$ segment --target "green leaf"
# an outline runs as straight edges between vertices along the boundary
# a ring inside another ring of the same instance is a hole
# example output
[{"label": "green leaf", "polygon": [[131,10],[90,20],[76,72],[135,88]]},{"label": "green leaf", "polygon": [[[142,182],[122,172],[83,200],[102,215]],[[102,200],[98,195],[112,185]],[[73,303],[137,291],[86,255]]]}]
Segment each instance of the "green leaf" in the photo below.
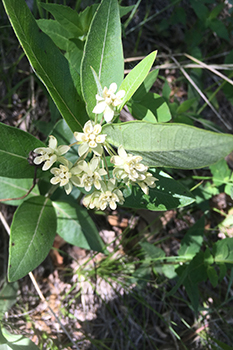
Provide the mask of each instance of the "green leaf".
[{"label": "green leaf", "polygon": [[211,265],[214,263],[214,259],[213,256],[210,251],[209,247],[207,247],[204,253],[204,262],[206,266]]},{"label": "green leaf", "polygon": [[227,269],[226,264],[221,264],[217,265],[219,266],[219,281],[221,282],[226,275],[227,271]]},{"label": "green leaf", "polygon": [[53,205],[56,211],[58,220],[57,221],[57,232],[63,239],[69,243],[82,248],[97,251],[104,252],[104,246],[103,242],[100,237],[97,229],[94,223],[89,215],[87,210],[79,205],[75,200],[69,199],[69,201],[61,201],[53,202]]},{"label": "green leaf", "polygon": [[158,260],[164,257],[165,257],[165,252],[161,249],[154,245],[147,242],[140,243],[142,249],[146,255],[146,257],[148,257],[152,260]]},{"label": "green leaf", "polygon": [[72,36],[67,30],[62,27],[60,23],[54,20],[40,19],[36,21],[36,22],[40,29],[52,39],[56,46],[57,46],[62,50],[66,51],[68,46],[70,42],[69,39],[73,37]]},{"label": "green leaf", "polygon": [[231,171],[229,168],[225,159],[222,159],[218,162],[210,166],[210,170],[213,176],[213,181],[216,186],[220,186],[225,183],[228,182],[231,175]]},{"label": "green leaf", "polygon": [[171,120],[171,114],[169,108],[167,104],[163,98],[157,94],[153,93],[148,93],[144,98],[142,102],[144,106],[148,106],[149,109],[153,112],[157,119],[159,123],[163,122],[167,122]]},{"label": "green leaf", "polygon": [[203,215],[201,219],[200,219],[190,228],[188,230],[181,242],[181,246],[178,252],[179,256],[184,256],[188,258],[195,256],[198,251],[199,253],[203,240],[204,230],[205,218]]},{"label": "green leaf", "polygon": [[28,338],[24,337],[21,335],[15,335],[10,333],[4,328],[3,327],[0,331],[0,344],[4,344],[2,345],[0,345],[0,350],[38,350],[39,348]]},{"label": "green leaf", "polygon": [[[13,179],[4,177],[0,177],[0,199],[13,198],[24,196],[28,191],[31,188],[33,181],[32,179]],[[4,201],[3,203],[5,204],[17,206],[21,204],[25,199],[19,199],[21,200],[16,200]],[[37,185],[36,185],[27,197],[28,198],[33,197],[39,195],[39,191]]]},{"label": "green leaf", "polygon": [[[232,350],[232,346],[230,346],[223,342],[219,340],[218,340],[210,335],[208,333],[208,338],[209,338],[215,342],[213,343],[216,343],[219,347],[214,348],[217,350],[219,349],[224,350]],[[211,348],[213,345],[214,344],[211,344]]]},{"label": "green leaf", "polygon": [[209,26],[213,32],[215,32],[217,35],[219,37],[226,40],[227,41],[229,41],[229,35],[226,27],[222,21],[217,19],[213,19],[209,24]]},{"label": "green leaf", "polygon": [[149,166],[164,167],[187,169],[201,168],[216,162],[230,153],[233,149],[233,135],[216,133],[186,125],[178,124],[155,124],[139,121],[133,121],[116,124],[108,124],[103,126],[103,133],[107,134],[107,138],[108,142],[117,147],[121,145],[127,150],[134,154],[142,156],[145,164]]},{"label": "green leaf", "polygon": [[206,268],[204,261],[204,253],[202,252],[197,253],[193,259],[192,259],[187,268],[187,276],[185,280],[184,281],[184,285],[185,287],[194,309],[197,312],[198,307],[199,303],[199,294],[197,285],[199,282],[206,281],[207,277],[207,273]]},{"label": "green leaf", "polygon": [[69,65],[66,59],[50,38],[41,31],[24,0],[2,0],[13,28],[35,72],[44,84],[54,101],[58,109],[73,131],[81,131],[83,126],[88,119],[86,113],[84,104],[81,98],[78,94],[74,86],[71,75]]},{"label": "green leaf", "polygon": [[197,16],[204,24],[209,14],[209,10],[208,9],[203,3],[199,2],[191,1],[190,5],[191,5]]},{"label": "green leaf", "polygon": [[187,100],[180,104],[181,105],[177,108],[176,113],[177,114],[182,114],[189,110],[192,105],[193,105],[196,100],[196,98],[192,98],[192,99]]},{"label": "green leaf", "polygon": [[22,203],[15,212],[11,228],[9,251],[8,277],[11,282],[18,280],[23,277],[38,266],[46,257],[52,246],[56,232],[56,214],[50,199],[42,196],[36,196],[38,197],[28,199]]},{"label": "green leaf", "polygon": [[195,201],[191,193],[182,185],[178,182],[174,180],[167,174],[162,171],[157,170],[153,173],[150,168],[150,171],[157,179],[155,188],[150,188],[148,195],[144,194],[141,189],[137,186],[132,186],[132,194],[126,198],[123,206],[126,207],[139,209],[140,208],[146,208],[153,211],[161,211],[168,210],[185,206],[190,204]]},{"label": "green leaf", "polygon": [[138,64],[134,67],[122,82],[119,88],[119,90],[125,90],[125,95],[120,106],[119,105],[119,109],[122,109],[146,78],[152,66],[157,54],[157,51],[154,51],[146,57]]},{"label": "green leaf", "polygon": [[225,239],[217,241],[214,245],[213,248],[213,252],[214,258],[216,263],[226,263],[233,264],[233,238],[225,238]]},{"label": "green leaf", "polygon": [[214,289],[218,284],[218,276],[216,271],[214,267],[212,266],[208,266],[207,269],[207,274],[210,281]]},{"label": "green leaf", "polygon": [[88,113],[91,119],[94,119],[94,115],[92,112],[96,104],[96,100],[95,96],[97,92],[97,89],[93,75],[90,67],[93,67],[99,79],[102,86],[109,88],[110,84],[114,82],[119,86],[123,80],[124,68],[123,52],[121,38],[121,25],[120,21],[119,8],[117,0],[103,0],[97,10],[93,18],[88,34],[84,50],[85,54],[81,66],[81,83],[84,99],[86,101]]},{"label": "green leaf", "polygon": [[[0,292],[0,319],[1,321],[5,313],[6,312],[15,304],[17,296],[17,294],[19,286],[17,282],[11,283],[5,282]],[[0,340],[0,345],[1,343],[1,338]]]},{"label": "green leaf", "polygon": [[90,6],[85,8],[82,12],[79,13],[80,23],[81,26],[83,31],[83,40],[84,40],[88,32],[89,28],[91,24],[91,22],[95,12],[96,12],[97,8],[100,5],[96,4],[94,4]]},{"label": "green leaf", "polygon": [[119,6],[120,12],[120,17],[123,17],[124,16],[134,9],[135,5],[130,5],[132,6]]},{"label": "green leaf", "polygon": [[157,123],[157,120],[154,113],[147,107],[146,107],[140,103],[137,103],[132,100],[130,100],[127,105],[130,113],[132,114],[134,118],[141,120],[146,121],[153,123]]},{"label": "green leaf", "polygon": [[83,54],[84,44],[83,42],[77,39],[71,39],[70,42],[67,47],[67,51],[65,54],[66,59],[69,61],[71,77],[72,77],[74,84],[75,87],[79,95],[82,96],[81,87],[80,74],[80,70],[81,62]]},{"label": "green leaf", "polygon": [[14,178],[34,178],[34,167],[30,165],[27,159],[29,156],[29,152],[33,151],[36,147],[44,147],[45,145],[40,141],[33,136],[19,129],[0,123],[0,155],[1,159],[0,176]]},{"label": "green leaf", "polygon": [[150,72],[142,83],[133,95],[132,98],[135,102],[139,102],[142,101],[143,97],[149,92],[154,83],[157,78],[159,70],[157,69],[155,69]]},{"label": "green leaf", "polygon": [[83,35],[83,31],[80,22],[79,14],[70,7],[62,5],[54,4],[50,4],[40,3],[41,6],[52,14],[54,17],[66,31],[72,34],[72,36],[78,38],[78,37]]}]

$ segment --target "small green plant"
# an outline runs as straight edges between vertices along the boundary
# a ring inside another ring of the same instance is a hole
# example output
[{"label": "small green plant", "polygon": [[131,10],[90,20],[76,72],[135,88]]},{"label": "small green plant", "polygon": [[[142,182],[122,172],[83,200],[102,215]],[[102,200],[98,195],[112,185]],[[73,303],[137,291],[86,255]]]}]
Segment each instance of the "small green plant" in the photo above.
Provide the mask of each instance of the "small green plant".
[{"label": "small green plant", "polygon": [[[63,118],[53,125],[53,130],[46,144],[26,132],[0,123],[0,152],[3,165],[0,170],[0,199],[7,204],[20,205],[15,213],[11,227],[8,273],[8,280],[13,282],[21,278],[38,266],[45,258],[51,248],[56,232],[70,243],[86,249],[108,253],[89,214],[87,209],[104,210],[108,208],[113,210],[120,206],[128,208],[161,211],[187,206],[195,202],[195,195],[186,187],[165,172],[165,168],[184,169],[197,169],[211,165],[216,188],[224,184],[226,192],[232,195],[232,177],[228,170],[220,174],[217,162],[224,162],[223,158],[233,150],[233,135],[212,132],[184,124],[171,123],[171,114],[166,99],[150,91],[158,75],[158,70],[151,70],[156,58],[157,51],[148,54],[124,79],[124,62],[121,38],[121,26],[120,17],[129,10],[118,5],[117,0],[104,0],[98,5],[93,5],[78,13],[67,6],[40,3],[41,7],[50,13],[55,18],[35,20],[24,0],[2,0],[12,26],[35,73],[45,86]],[[216,242],[210,248],[204,246],[204,216],[186,233],[177,256],[167,258],[163,250],[146,242],[140,242],[144,261],[140,272],[162,273],[169,278],[177,278],[177,284],[168,295],[173,295],[182,283],[186,287],[194,311],[198,310],[198,283],[208,278],[214,287],[223,279],[229,265],[233,263],[231,238]],[[135,120],[121,123],[120,113],[126,104]],[[190,99],[174,110],[178,116],[188,110],[196,99]]]}]

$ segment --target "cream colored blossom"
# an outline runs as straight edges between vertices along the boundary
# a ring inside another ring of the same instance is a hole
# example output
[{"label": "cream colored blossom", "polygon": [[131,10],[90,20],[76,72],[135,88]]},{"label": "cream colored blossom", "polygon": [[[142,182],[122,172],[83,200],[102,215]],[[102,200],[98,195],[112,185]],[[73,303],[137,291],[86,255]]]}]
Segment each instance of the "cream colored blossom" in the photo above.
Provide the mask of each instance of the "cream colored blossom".
[{"label": "cream colored blossom", "polygon": [[80,180],[78,176],[77,176],[80,172],[79,168],[77,166],[73,167],[73,164],[69,161],[65,159],[64,164],[60,164],[58,169],[56,166],[49,171],[55,176],[49,181],[54,185],[59,184],[62,188],[64,185],[64,188],[67,194],[68,194],[72,191],[73,185],[78,186],[80,186]]},{"label": "cream colored blossom", "polygon": [[101,187],[101,191],[102,191],[101,195],[99,197],[99,205],[101,210],[105,210],[107,207],[108,206],[113,210],[115,210],[117,206],[117,203],[122,204],[124,203],[124,198],[122,192],[117,188],[117,184],[115,179],[109,179],[107,184],[103,183]]},{"label": "cream colored blossom", "polygon": [[151,173],[147,172],[144,174],[145,178],[145,179],[141,181],[137,181],[136,183],[140,186],[143,192],[148,195],[149,193],[149,187],[151,188],[155,188],[156,186],[155,181],[159,180],[155,178]]},{"label": "cream colored blossom", "polygon": [[145,179],[145,175],[144,174],[148,169],[148,167],[140,163],[142,161],[142,157],[140,156],[135,156],[131,154],[127,154],[127,153],[122,146],[119,146],[118,151],[119,156],[112,156],[110,161],[115,165],[115,169],[113,170],[113,174],[116,178],[121,179],[127,182],[128,179],[134,182],[138,180],[139,181],[141,181]]},{"label": "cream colored blossom", "polygon": [[93,184],[96,189],[100,190],[101,186],[101,177],[107,174],[106,170],[102,168],[99,168],[99,158],[95,157],[96,158],[92,158],[90,162],[88,164],[85,160],[79,162],[77,166],[78,170],[79,168],[81,172],[80,178],[81,176],[79,188],[80,187],[84,187],[87,192],[88,192],[92,189]]},{"label": "cream colored blossom", "polygon": [[147,171],[148,167],[139,162],[143,161],[141,156],[134,156],[131,154],[127,154],[127,153],[122,146],[119,146],[118,151],[118,156],[112,156],[111,161],[115,166],[113,171],[113,175],[119,180],[123,180],[127,184],[138,184],[146,195],[149,191],[149,187],[153,188],[156,186],[154,182],[157,180],[152,174]]},{"label": "cream colored blossom", "polygon": [[106,135],[107,134],[100,134],[102,129],[101,125],[97,124],[93,125],[93,122],[90,120],[84,124],[83,133],[78,132],[74,132],[74,136],[76,139],[80,144],[78,151],[80,157],[84,154],[90,150],[94,152],[96,155],[101,156],[101,155],[103,151],[103,145],[105,141]]},{"label": "cream colored blossom", "polygon": [[109,122],[113,119],[114,115],[118,113],[117,112],[116,107],[120,105],[122,102],[122,100],[125,95],[125,91],[123,90],[118,91],[115,95],[115,93],[117,90],[117,85],[116,83],[112,83],[109,88],[108,90],[106,86],[105,86],[103,90],[103,96],[101,96],[97,94],[96,96],[97,104],[93,110],[93,113],[98,114],[99,114],[103,113],[105,121],[108,123]]},{"label": "cream colored blossom", "polygon": [[95,209],[105,210],[108,206],[113,210],[117,209],[117,204],[123,204],[124,202],[124,198],[122,192],[117,188],[117,184],[115,179],[109,179],[107,183],[101,182],[101,190],[97,191],[95,191],[91,194],[84,197],[83,204],[88,208],[92,209],[97,208]]},{"label": "cream colored blossom", "polygon": [[101,191],[99,191],[95,190],[92,194],[88,195],[85,196],[83,200],[83,205],[89,209],[95,209],[93,208],[100,209],[99,198],[101,194]]},{"label": "cream colored blossom", "polygon": [[35,149],[34,152],[40,155],[33,160],[36,165],[41,164],[43,161],[44,163],[42,170],[47,170],[57,161],[63,162],[65,158],[61,156],[66,153],[67,153],[70,148],[69,146],[65,145],[61,145],[57,147],[57,140],[54,136],[50,135],[49,138],[49,142],[48,147],[40,147]]}]

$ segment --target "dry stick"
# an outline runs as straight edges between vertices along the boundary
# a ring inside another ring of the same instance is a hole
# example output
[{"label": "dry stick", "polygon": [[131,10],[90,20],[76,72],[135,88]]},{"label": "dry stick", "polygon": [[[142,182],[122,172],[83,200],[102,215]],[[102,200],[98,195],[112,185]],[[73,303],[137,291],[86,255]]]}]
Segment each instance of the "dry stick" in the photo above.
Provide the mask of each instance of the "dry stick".
[{"label": "dry stick", "polygon": [[220,77],[225,80],[232,85],[233,85],[233,81],[226,76],[219,72],[210,65],[208,65],[201,61],[185,53],[184,54],[185,56],[197,63],[201,66],[209,70]]},{"label": "dry stick", "polygon": [[[47,307],[61,327],[66,335],[73,345],[77,350],[81,350],[80,349],[75,343],[68,332],[62,324],[59,319],[49,305],[49,304],[46,300],[38,285],[32,272],[29,272],[29,276],[40,298],[43,302],[45,302]],[[2,223],[8,234],[9,236],[10,234],[10,228],[1,212],[0,213],[0,219]]]},{"label": "dry stick", "polygon": [[176,57],[171,56],[172,59],[177,65],[180,69],[183,74],[186,78],[196,90],[207,104],[211,109],[223,123],[227,128],[229,130],[231,130],[231,126],[226,123],[225,121],[213,106],[209,101],[207,98],[195,83],[192,79],[187,73],[180,65],[179,62],[174,58]]}]

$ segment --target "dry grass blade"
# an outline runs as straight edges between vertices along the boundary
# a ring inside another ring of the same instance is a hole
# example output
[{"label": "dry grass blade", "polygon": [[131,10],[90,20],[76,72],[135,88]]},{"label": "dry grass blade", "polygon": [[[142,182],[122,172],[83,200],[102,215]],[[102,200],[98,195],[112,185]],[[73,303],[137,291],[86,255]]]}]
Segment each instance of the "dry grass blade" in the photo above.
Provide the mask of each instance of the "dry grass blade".
[{"label": "dry grass blade", "polygon": [[196,90],[202,98],[211,109],[222,122],[227,128],[229,130],[233,129],[232,128],[221,116],[214,107],[209,101],[207,97],[205,95],[199,88],[193,80],[189,75],[182,67],[176,59],[175,57],[171,56],[172,59],[177,65],[180,69],[183,74],[190,83]]},{"label": "dry grass blade", "polygon": [[226,81],[232,85],[233,85],[233,81],[226,76],[221,73],[214,68],[213,67],[212,65],[208,65],[201,61],[200,61],[192,56],[188,55],[189,54],[184,54],[185,56],[191,60],[192,60],[200,65],[200,66],[209,70]]}]

